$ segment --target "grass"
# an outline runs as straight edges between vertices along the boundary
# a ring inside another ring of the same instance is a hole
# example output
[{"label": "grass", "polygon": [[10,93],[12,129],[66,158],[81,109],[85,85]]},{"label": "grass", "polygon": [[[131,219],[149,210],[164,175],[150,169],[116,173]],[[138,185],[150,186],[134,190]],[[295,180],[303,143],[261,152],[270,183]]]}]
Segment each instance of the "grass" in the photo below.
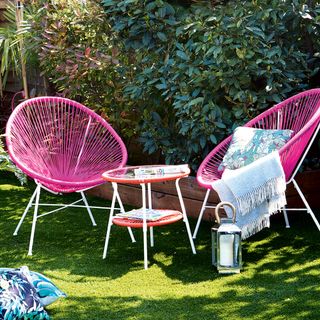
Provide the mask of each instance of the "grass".
[{"label": "grass", "polygon": [[[52,279],[68,296],[46,307],[52,319],[83,320],[124,319],[128,320],[187,319],[303,319],[319,319],[320,301],[319,279],[320,275],[320,245],[318,240],[320,235],[310,217],[303,213],[290,215],[291,229],[285,229],[282,216],[275,216],[272,220],[272,226],[243,242],[243,253],[244,267],[240,274],[223,276],[218,274],[211,264],[210,224],[202,223],[196,244],[197,255],[192,254],[182,222],[165,227],[155,229],[155,248],[149,248],[149,270],[143,270],[143,254],[141,230],[134,232],[138,239],[137,244],[132,244],[125,228],[113,226],[107,260],[102,260],[102,254],[108,213],[100,210],[93,211],[98,227],[92,227],[88,216],[84,210],[69,210],[41,218],[37,225],[34,248],[32,257],[27,256],[27,251],[31,226],[31,214],[22,226],[18,236],[14,237],[12,233],[32,193],[34,186],[31,182],[25,187],[21,187],[13,176],[2,172],[0,176],[1,239],[0,259],[2,267],[19,267],[26,264],[30,270],[41,272]],[[104,205],[105,201],[89,197],[91,204]],[[62,200],[45,193],[45,201]],[[68,194],[63,201],[70,201],[76,197]],[[191,227],[194,228],[195,221],[191,220]]]}]

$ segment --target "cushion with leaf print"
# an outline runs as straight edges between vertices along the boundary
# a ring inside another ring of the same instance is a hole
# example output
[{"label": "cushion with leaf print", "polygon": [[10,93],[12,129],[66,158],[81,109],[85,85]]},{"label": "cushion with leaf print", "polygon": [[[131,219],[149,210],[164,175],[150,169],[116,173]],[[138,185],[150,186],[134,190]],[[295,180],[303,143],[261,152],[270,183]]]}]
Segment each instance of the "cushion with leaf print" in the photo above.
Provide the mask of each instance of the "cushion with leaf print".
[{"label": "cushion with leaf print", "polygon": [[62,291],[49,279],[42,274],[34,271],[30,271],[30,276],[29,280],[34,286],[36,290],[40,300],[43,305],[46,306],[52,303],[61,297],[66,297],[66,294]]},{"label": "cushion with leaf print", "polygon": [[236,169],[245,166],[262,157],[274,151],[278,150],[286,144],[292,136],[293,132],[292,130],[269,130],[246,127],[237,127],[235,130],[229,147],[219,167],[220,172],[223,168]]},{"label": "cushion with leaf print", "polygon": [[32,320],[49,320],[50,318],[46,311],[45,311],[36,291],[34,287],[23,273],[19,271],[9,270],[11,271],[4,271],[0,273],[0,320],[19,320],[25,319]]},{"label": "cushion with leaf print", "polygon": [[23,266],[19,268],[0,268],[0,273],[7,271],[12,271],[21,272],[27,279],[35,288],[39,298],[43,306],[46,306],[52,303],[61,297],[66,297],[67,295],[62,291],[49,279],[42,274],[34,271],[29,270],[28,266]]}]

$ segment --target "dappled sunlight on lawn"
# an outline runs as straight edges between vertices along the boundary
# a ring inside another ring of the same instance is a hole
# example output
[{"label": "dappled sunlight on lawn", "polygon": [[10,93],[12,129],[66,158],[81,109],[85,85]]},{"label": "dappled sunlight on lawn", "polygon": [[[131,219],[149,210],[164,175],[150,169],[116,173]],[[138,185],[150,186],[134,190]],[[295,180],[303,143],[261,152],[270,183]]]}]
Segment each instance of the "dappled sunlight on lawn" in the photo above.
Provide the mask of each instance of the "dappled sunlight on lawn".
[{"label": "dappled sunlight on lawn", "polygon": [[[219,275],[211,263],[211,240],[209,223],[202,223],[196,242],[197,254],[192,253],[183,222],[179,222],[166,227],[154,228],[155,246],[148,249],[149,269],[143,270],[143,246],[141,229],[133,230],[138,242],[132,243],[126,228],[112,226],[108,257],[103,261],[102,255],[108,216],[108,212],[94,209],[93,213],[97,221],[97,227],[92,226],[87,212],[83,209],[69,209],[40,219],[36,229],[33,256],[27,256],[27,251],[31,227],[32,214],[29,214],[18,235],[14,237],[12,234],[34,188],[34,184],[30,182],[27,186],[20,187],[13,177],[6,178],[0,175],[1,237],[0,261],[2,267],[19,267],[27,264],[31,270],[42,272],[69,295],[46,308],[53,319],[137,319],[141,320],[168,319],[302,319],[318,319],[320,304],[320,294],[318,286],[320,274],[320,245],[318,241],[319,234],[308,214],[290,214],[291,229],[285,229],[281,214],[272,218],[270,229],[265,229],[243,242],[243,257],[244,265],[240,274],[225,276]],[[60,198],[43,193],[45,201],[67,202],[76,199],[77,195],[70,195]],[[105,200],[89,198],[90,203],[104,206]],[[194,228],[195,221],[191,220],[191,227]]]}]

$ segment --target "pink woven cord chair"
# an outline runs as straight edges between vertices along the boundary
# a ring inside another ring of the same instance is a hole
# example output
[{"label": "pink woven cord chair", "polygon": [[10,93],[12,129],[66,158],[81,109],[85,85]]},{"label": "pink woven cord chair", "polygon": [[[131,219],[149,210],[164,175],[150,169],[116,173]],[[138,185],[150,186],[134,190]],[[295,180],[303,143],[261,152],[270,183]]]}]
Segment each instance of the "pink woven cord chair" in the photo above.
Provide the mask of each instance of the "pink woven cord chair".
[{"label": "pink woven cord chair", "polygon": [[[105,120],[88,108],[79,103],[65,98],[55,97],[40,97],[27,100],[18,105],[9,118],[6,129],[6,141],[10,157],[19,168],[36,182],[37,186],[13,234],[16,235],[30,207],[35,205],[28,255],[32,255],[32,249],[37,218],[70,206],[86,208],[92,223],[95,227],[96,224],[89,205],[85,196],[84,191],[105,182],[101,176],[104,171],[121,167],[125,165],[127,160],[127,152],[124,144],[116,132]],[[52,206],[53,204],[43,204],[39,202],[41,188],[56,194],[78,192],[82,195],[79,200],[67,205],[61,204],[54,204],[59,208],[43,214],[38,214],[39,205]],[[76,205],[82,201],[85,205]]]},{"label": "pink woven cord chair", "polygon": [[[320,128],[320,89],[312,89],[296,95],[272,107],[247,123],[243,126],[264,129],[290,129],[295,131],[290,139],[279,151],[281,162],[285,173],[287,185],[292,182],[303,202],[306,207],[302,209],[300,208],[283,209],[286,226],[290,228],[286,210],[306,210],[311,216],[320,232],[320,225],[297,183],[294,179]],[[212,182],[221,178],[222,172],[218,168],[228,148],[232,138],[232,134],[224,140],[212,150],[202,162],[197,172],[197,180],[199,185],[207,189],[207,190],[194,232],[193,237],[195,239],[204,213],[207,208],[214,208],[214,206],[208,206],[207,204],[210,193],[212,189]]]}]

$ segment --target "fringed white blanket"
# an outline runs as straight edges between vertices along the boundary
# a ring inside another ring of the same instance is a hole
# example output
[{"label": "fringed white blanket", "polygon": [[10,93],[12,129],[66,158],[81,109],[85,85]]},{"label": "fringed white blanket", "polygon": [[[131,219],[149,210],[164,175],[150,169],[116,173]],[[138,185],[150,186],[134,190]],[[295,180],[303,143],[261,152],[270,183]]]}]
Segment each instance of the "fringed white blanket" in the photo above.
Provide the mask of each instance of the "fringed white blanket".
[{"label": "fringed white blanket", "polygon": [[[287,204],[285,194],[286,187],[285,176],[280,160],[278,152],[272,152],[271,154],[259,159],[244,167],[234,170],[225,169],[221,179],[216,181],[212,185],[213,189],[217,191],[221,201],[228,201],[235,205],[236,211],[236,223],[242,231],[242,238],[245,239],[266,227],[270,227],[270,215],[276,212]],[[230,209],[225,208],[227,215],[231,217],[232,213]]]}]

